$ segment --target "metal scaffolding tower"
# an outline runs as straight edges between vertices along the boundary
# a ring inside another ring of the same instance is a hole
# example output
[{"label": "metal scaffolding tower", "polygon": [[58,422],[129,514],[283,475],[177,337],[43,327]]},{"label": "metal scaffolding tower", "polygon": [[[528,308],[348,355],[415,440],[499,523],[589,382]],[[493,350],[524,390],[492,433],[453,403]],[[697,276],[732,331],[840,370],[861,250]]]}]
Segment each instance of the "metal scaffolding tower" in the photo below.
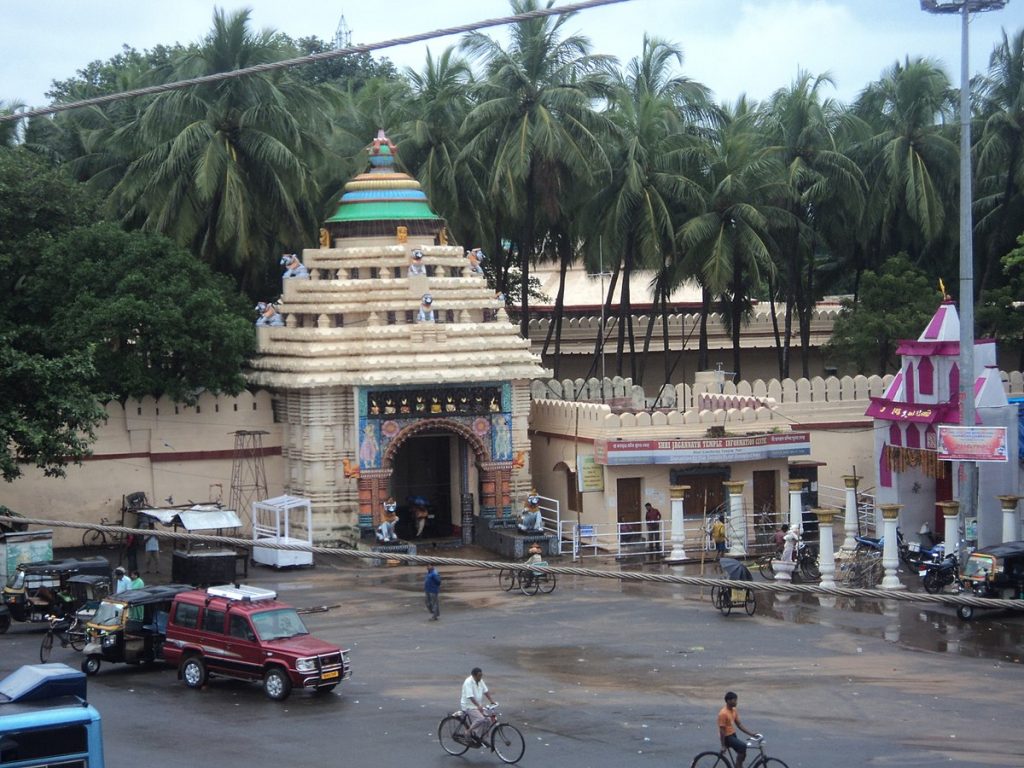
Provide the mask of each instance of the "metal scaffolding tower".
[{"label": "metal scaffolding tower", "polygon": [[266,431],[254,431],[240,430],[233,433],[235,437],[229,507],[242,517],[251,518],[252,503],[267,498],[267,483],[263,457],[262,435],[270,434]]},{"label": "metal scaffolding tower", "polygon": [[351,31],[346,22],[344,15],[342,15],[333,41],[333,48],[336,50],[351,47]]}]

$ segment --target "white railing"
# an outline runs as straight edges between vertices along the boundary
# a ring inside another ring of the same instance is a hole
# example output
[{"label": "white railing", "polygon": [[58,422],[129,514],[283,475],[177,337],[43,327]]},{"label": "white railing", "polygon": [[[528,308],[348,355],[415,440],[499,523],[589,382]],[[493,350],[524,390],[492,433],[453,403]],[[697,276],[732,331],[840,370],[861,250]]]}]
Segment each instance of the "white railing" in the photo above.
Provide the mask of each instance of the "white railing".
[{"label": "white railing", "polygon": [[[672,551],[671,532],[671,520],[663,518],[657,534],[648,529],[645,522],[628,522],[601,524],[566,523],[563,529],[572,532],[568,542],[574,558],[602,556],[612,556],[624,558],[667,554]],[[684,547],[691,558],[699,555],[700,550],[712,552],[714,548],[707,535],[704,521],[700,519],[685,519],[684,524]]]},{"label": "white railing", "polygon": [[[877,511],[873,494],[858,491],[857,500],[858,535],[875,536],[877,528]],[[818,498],[820,506],[836,507],[841,510],[845,510],[845,504],[846,492],[845,488],[837,488],[818,484]]]}]

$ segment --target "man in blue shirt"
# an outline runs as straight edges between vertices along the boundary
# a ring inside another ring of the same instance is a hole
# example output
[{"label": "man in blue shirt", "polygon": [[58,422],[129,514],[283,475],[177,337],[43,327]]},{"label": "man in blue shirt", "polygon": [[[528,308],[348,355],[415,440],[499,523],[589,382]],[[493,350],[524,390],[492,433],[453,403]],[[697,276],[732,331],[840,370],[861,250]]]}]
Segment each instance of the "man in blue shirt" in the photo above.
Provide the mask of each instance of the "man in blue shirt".
[{"label": "man in blue shirt", "polygon": [[427,566],[427,570],[424,582],[424,589],[427,609],[431,614],[430,620],[439,620],[439,594],[441,582],[441,578],[434,566]]}]

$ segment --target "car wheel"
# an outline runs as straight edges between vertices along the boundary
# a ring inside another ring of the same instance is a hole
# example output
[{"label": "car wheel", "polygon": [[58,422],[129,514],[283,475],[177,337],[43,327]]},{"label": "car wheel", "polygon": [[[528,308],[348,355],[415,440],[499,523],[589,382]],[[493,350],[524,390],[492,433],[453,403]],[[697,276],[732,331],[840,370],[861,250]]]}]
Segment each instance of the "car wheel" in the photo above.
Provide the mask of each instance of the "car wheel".
[{"label": "car wheel", "polygon": [[202,688],[206,683],[208,676],[205,664],[199,656],[190,656],[182,662],[180,670],[180,676],[187,686],[194,689]]},{"label": "car wheel", "polygon": [[276,701],[282,701],[288,697],[291,691],[291,682],[284,670],[278,667],[272,667],[265,673],[264,680],[264,691],[269,698]]},{"label": "car wheel", "polygon": [[95,655],[89,655],[81,663],[81,670],[89,676],[93,676],[97,674],[101,665],[101,660],[99,656]]}]

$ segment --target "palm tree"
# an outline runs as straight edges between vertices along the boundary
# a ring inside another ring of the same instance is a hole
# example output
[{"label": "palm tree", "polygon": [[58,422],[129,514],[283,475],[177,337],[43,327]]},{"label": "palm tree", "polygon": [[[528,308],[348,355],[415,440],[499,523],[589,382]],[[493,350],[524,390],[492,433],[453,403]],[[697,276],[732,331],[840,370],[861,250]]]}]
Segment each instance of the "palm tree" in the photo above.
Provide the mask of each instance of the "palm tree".
[{"label": "palm tree", "polygon": [[[675,45],[644,35],[642,55],[630,61],[611,94],[610,115],[616,130],[611,139],[611,179],[601,187],[591,205],[596,237],[591,237],[590,252],[594,254],[597,237],[610,253],[621,254],[620,274],[621,286],[617,326],[616,373],[622,376],[627,343],[632,378],[638,382],[630,289],[631,276],[637,268],[653,268],[658,274],[653,304],[662,306],[669,289],[666,266],[675,261],[675,235],[683,211],[699,203],[701,189],[686,176],[685,149],[692,141],[688,122],[705,117],[712,112],[707,88],[671,71],[672,63],[682,64],[682,51]],[[645,344],[648,348],[656,314],[652,313]]]},{"label": "palm tree", "polygon": [[409,171],[417,176],[435,209],[443,212],[457,241],[465,243],[480,237],[478,212],[484,199],[479,181],[479,158],[460,158],[462,146],[459,130],[471,108],[470,92],[473,82],[472,72],[467,61],[457,56],[453,48],[447,48],[436,60],[428,50],[425,67],[421,73],[407,68],[406,73],[412,88],[409,120],[401,127],[400,134],[406,138],[401,146],[403,161]]},{"label": "palm tree", "polygon": [[978,213],[975,231],[986,239],[985,264],[978,290],[984,290],[999,272],[999,259],[1014,247],[1016,236],[1020,234],[1024,217],[1024,28],[1011,37],[1004,31],[1001,43],[996,46],[990,57],[988,74],[979,80],[979,115],[983,125],[976,144],[978,184],[975,203]]},{"label": "palm tree", "polygon": [[[770,232],[792,225],[792,217],[772,202],[782,198],[781,166],[777,158],[760,144],[756,126],[756,114],[742,97],[734,107],[723,109],[723,122],[713,133],[711,141],[703,143],[694,150],[701,173],[699,179],[702,190],[701,209],[679,228],[677,235],[684,258],[705,289],[704,314],[706,318],[711,297],[720,297],[727,310],[722,314],[731,336],[733,352],[733,372],[737,381],[741,376],[740,346],[741,326],[749,313],[752,296],[763,288],[763,280],[775,272],[772,255],[776,248]],[[702,349],[706,349],[706,326],[702,323]]]},{"label": "palm tree", "polygon": [[794,218],[796,224],[780,237],[785,244],[779,270],[782,287],[785,293],[785,325],[782,339],[776,332],[780,377],[789,377],[790,361],[789,355],[794,309],[798,318],[803,376],[809,377],[809,349],[811,316],[820,291],[816,290],[816,256],[828,242],[832,233],[830,226],[842,209],[846,221],[858,218],[863,207],[866,191],[864,176],[856,164],[838,149],[837,139],[847,114],[837,102],[822,95],[822,88],[833,83],[828,75],[813,76],[801,71],[789,88],[778,89],[762,108],[759,125],[768,149],[782,164],[785,180],[781,204]]},{"label": "palm tree", "polygon": [[[270,256],[282,248],[292,249],[314,239],[319,216],[314,204],[319,194],[312,169],[323,148],[309,127],[328,124],[327,101],[316,88],[300,85],[285,72],[257,74],[165,93],[153,98],[127,132],[143,148],[112,192],[112,198],[124,220],[170,235],[220,271],[236,274],[241,286],[252,291],[269,290],[276,284],[274,265]],[[285,50],[270,30],[255,34],[248,30],[249,12],[244,10],[228,16],[216,10],[213,30],[201,45],[190,47],[174,64],[178,79],[242,68],[279,59]]]},{"label": "palm tree", "polygon": [[[461,133],[468,138],[463,151],[466,156],[494,157],[486,189],[492,198],[504,198],[522,223],[515,240],[518,248],[521,284],[520,332],[529,337],[529,274],[539,243],[538,215],[544,211],[558,211],[560,195],[569,176],[581,180],[608,164],[600,138],[604,122],[592,103],[606,92],[608,57],[589,55],[590,41],[579,35],[560,37],[571,15],[531,19],[511,26],[511,41],[507,50],[483,33],[472,33],[462,40],[462,48],[484,63],[485,77],[476,88],[477,103],[464,122]],[[538,9],[537,0],[511,0],[514,14]]]},{"label": "palm tree", "polygon": [[929,256],[936,257],[943,243],[942,236],[947,225],[946,209],[948,201],[954,198],[959,155],[954,133],[943,128],[943,122],[954,114],[955,95],[947,76],[937,64],[925,58],[908,58],[902,64],[897,62],[884,72],[881,79],[869,85],[858,97],[854,112],[868,125],[870,135],[861,144],[860,151],[869,190],[864,227],[867,237],[867,263],[859,267],[877,268],[888,255],[904,250],[919,262]]},{"label": "palm tree", "polygon": [[[16,145],[18,137],[18,128],[20,120],[11,120],[0,123],[0,147],[11,147]],[[12,115],[26,106],[22,101],[8,101],[0,100],[0,115]]]}]

